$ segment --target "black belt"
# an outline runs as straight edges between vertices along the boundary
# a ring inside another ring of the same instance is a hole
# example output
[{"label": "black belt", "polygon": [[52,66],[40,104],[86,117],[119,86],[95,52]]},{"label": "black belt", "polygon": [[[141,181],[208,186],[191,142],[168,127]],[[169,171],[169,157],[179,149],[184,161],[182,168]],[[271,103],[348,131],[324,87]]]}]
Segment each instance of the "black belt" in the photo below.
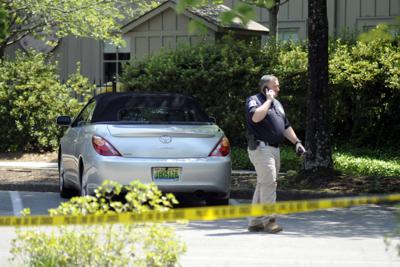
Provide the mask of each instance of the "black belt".
[{"label": "black belt", "polygon": [[264,143],[265,146],[269,146],[277,148],[279,148],[279,144],[274,144],[258,140],[257,141],[258,145],[261,145],[261,143]]}]

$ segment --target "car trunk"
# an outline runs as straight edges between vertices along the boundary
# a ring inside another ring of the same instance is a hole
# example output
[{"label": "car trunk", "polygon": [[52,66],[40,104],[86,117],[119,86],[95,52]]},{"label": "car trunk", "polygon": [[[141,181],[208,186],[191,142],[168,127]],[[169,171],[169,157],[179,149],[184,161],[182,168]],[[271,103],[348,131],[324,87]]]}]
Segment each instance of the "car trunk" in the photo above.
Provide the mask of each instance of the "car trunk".
[{"label": "car trunk", "polygon": [[223,136],[222,131],[215,125],[140,125],[136,124],[134,125],[113,125],[107,126],[111,136],[108,141],[125,157],[158,158],[190,158],[207,157]]}]

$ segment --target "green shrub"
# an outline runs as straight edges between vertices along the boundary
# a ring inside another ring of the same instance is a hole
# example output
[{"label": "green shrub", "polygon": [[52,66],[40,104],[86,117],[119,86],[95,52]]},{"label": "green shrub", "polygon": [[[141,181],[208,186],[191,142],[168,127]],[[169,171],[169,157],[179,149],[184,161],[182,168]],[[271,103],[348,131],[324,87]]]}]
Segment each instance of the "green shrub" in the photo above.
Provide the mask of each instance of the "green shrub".
[{"label": "green shrub", "polygon": [[[290,170],[299,170],[301,165],[302,159],[296,155],[294,150],[294,146],[281,146],[281,172],[286,172]],[[233,147],[231,152],[232,164],[232,170],[254,170],[253,166],[249,159],[247,149],[237,147]]]},{"label": "green shrub", "polygon": [[244,144],[244,105],[246,97],[258,92],[258,81],[268,61],[262,62],[258,46],[226,39],[223,43],[211,44],[204,44],[192,47],[182,45],[175,51],[166,51],[158,55],[150,57],[140,61],[135,61],[125,67],[122,81],[129,90],[138,91],[162,91],[183,93],[194,96],[206,110],[208,114],[216,117],[218,124],[222,127],[233,144]]},{"label": "green shrub", "polygon": [[[305,43],[298,42],[294,43],[286,43],[280,44],[277,59],[277,63],[273,67],[271,73],[273,73],[279,78],[281,87],[282,89],[280,93],[279,99],[284,106],[286,113],[293,128],[295,129],[298,136],[305,136],[306,107],[307,108],[306,102],[307,82],[307,64],[308,60],[307,47]],[[266,53],[265,49],[263,52]]]},{"label": "green shrub", "polygon": [[[178,264],[179,256],[185,252],[185,246],[177,237],[172,227],[159,224],[135,224],[118,225],[62,226],[49,229],[17,229],[17,236],[12,243],[13,263],[25,266],[142,266],[174,266]],[[106,182],[96,191],[96,197],[76,197],[54,209],[50,210],[50,215],[75,215],[116,213],[133,211],[139,213],[149,209],[162,211],[171,208],[176,201],[172,194],[164,195],[159,191],[155,184],[144,185],[139,182],[134,182],[124,187],[114,182]],[[124,202],[119,201],[116,196],[120,194],[123,188],[126,193]]]},{"label": "green shrub", "polygon": [[330,79],[332,86],[332,117],[333,133],[338,139],[350,141],[354,144],[364,145],[399,145],[398,133],[400,132],[400,83],[399,79],[400,69],[400,49],[397,42],[385,42],[381,40],[376,40],[368,43],[358,41],[352,46],[337,41],[330,59]]},{"label": "green shrub", "polygon": [[55,124],[57,115],[75,115],[82,105],[75,99],[71,97],[71,91],[70,87],[83,91],[89,87],[88,80],[77,74],[73,75],[66,85],[61,85],[57,69],[57,63],[52,63],[42,54],[31,53],[27,54],[18,52],[13,60],[8,59],[0,61],[0,138],[2,141],[0,145],[0,151],[43,151],[57,149],[59,139],[62,134],[62,129]]},{"label": "green shrub", "polygon": [[[227,39],[215,44],[203,44],[193,47],[183,46],[171,51],[132,62],[125,69],[122,80],[128,89],[142,91],[161,91],[182,92],[196,97],[209,114],[217,117],[217,122],[226,133],[234,146],[245,147],[244,133],[245,129],[244,112],[244,104],[247,97],[258,92],[258,82],[261,75],[269,73],[277,75],[281,84],[280,100],[284,106],[290,122],[300,137],[305,134],[307,83],[307,43],[300,42],[292,43],[280,42],[276,45],[266,44],[261,50],[257,46]],[[367,44],[356,40],[348,41],[332,40],[329,47],[330,55],[331,121],[333,137],[337,140],[344,140],[361,145],[400,145],[398,134],[400,130],[400,53],[398,40],[390,41],[376,40]]]}]

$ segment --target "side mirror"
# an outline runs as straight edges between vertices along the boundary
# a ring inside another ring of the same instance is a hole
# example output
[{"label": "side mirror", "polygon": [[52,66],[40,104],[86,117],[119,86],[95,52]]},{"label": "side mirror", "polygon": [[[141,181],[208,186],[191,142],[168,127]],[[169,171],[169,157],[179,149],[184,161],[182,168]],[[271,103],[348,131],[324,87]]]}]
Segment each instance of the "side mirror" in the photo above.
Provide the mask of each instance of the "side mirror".
[{"label": "side mirror", "polygon": [[62,126],[68,126],[70,125],[72,121],[70,116],[58,116],[56,121],[57,123],[57,125]]},{"label": "side mirror", "polygon": [[209,121],[216,124],[216,118],[212,116],[210,116],[209,119]]}]

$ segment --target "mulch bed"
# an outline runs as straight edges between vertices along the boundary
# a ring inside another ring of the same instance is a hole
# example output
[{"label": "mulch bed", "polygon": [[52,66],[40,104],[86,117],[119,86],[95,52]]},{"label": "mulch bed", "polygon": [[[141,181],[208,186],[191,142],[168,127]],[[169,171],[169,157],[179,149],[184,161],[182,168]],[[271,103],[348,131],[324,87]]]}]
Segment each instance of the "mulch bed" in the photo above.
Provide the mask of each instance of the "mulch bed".
[{"label": "mulch bed", "polygon": [[58,191],[58,170],[34,170],[12,169],[0,169],[0,190],[7,190],[30,191],[39,191],[54,192]]}]

